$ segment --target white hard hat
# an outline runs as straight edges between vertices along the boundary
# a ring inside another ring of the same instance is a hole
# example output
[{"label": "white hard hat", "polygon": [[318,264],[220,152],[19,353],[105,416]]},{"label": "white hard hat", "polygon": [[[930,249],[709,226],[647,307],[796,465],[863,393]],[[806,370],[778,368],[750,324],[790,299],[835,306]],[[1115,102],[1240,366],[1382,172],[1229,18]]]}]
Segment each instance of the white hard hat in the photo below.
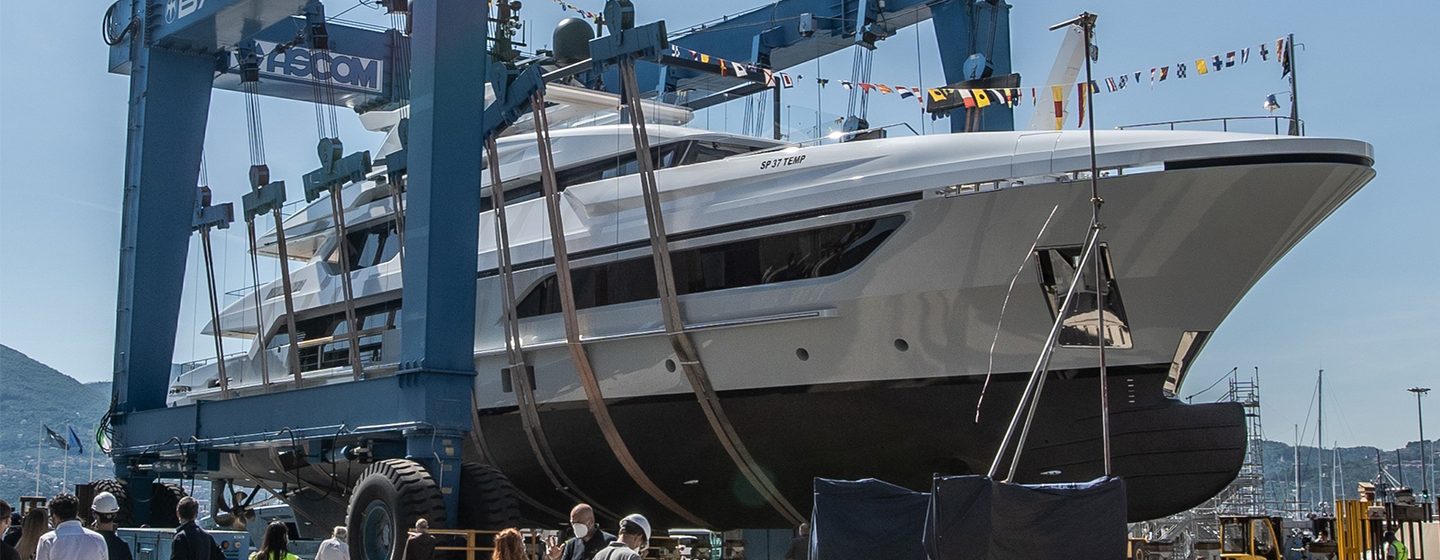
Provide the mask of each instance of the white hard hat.
[{"label": "white hard hat", "polygon": [[652,532],[650,523],[645,517],[639,514],[630,514],[623,518],[620,523],[621,531],[623,532],[627,524],[634,525],[643,531],[644,536],[647,541],[650,539]]},{"label": "white hard hat", "polygon": [[100,492],[94,498],[92,504],[92,510],[97,513],[108,514],[116,513],[120,511],[120,507],[117,499],[111,492]]}]

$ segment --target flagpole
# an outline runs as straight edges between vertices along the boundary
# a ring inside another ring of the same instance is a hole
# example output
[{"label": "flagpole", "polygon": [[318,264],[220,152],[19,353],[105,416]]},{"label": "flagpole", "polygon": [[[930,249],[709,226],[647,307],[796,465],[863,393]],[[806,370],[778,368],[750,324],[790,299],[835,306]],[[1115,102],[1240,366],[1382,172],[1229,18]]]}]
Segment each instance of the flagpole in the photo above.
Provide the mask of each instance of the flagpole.
[{"label": "flagpole", "polygon": [[36,475],[35,495],[40,495],[41,477],[41,466],[43,462],[43,445],[46,435],[42,434],[41,438],[37,443]]},{"label": "flagpole", "polygon": [[[62,483],[59,490],[59,493],[64,493],[65,489],[68,484],[68,455],[69,449],[64,449],[62,455]],[[66,434],[68,435],[71,431],[70,425],[67,421],[66,428]]]},{"label": "flagpole", "polygon": [[[1104,475],[1112,476],[1108,381],[1106,357],[1105,293],[1108,288],[1105,278],[1104,270],[1107,259],[1104,251],[1097,251],[1095,262],[1096,302],[1097,311],[1098,361],[1101,403],[1102,442]],[[1087,100],[1090,169],[1090,183],[1092,211],[1093,242],[1099,250],[1101,230],[1105,228],[1100,220],[1100,211],[1104,201],[1098,190],[1098,174],[1095,135],[1094,102],[1091,87],[1093,80],[1091,65],[1092,61],[1093,38],[1096,16],[1085,11],[1081,24],[1085,33],[1085,62],[1086,82],[1084,89]]]},{"label": "flagpole", "polygon": [[[94,479],[93,471],[95,454],[95,450],[98,445],[92,444],[89,455],[89,461],[87,483],[93,483]],[[96,431],[98,432],[98,426]]]},{"label": "flagpole", "polygon": [[1285,47],[1287,51],[1287,59],[1290,65],[1289,82],[1291,93],[1291,111],[1288,135],[1293,136],[1300,136],[1302,131],[1300,125],[1298,113],[1298,97],[1296,77],[1296,63],[1294,55],[1294,34],[1288,34]]}]

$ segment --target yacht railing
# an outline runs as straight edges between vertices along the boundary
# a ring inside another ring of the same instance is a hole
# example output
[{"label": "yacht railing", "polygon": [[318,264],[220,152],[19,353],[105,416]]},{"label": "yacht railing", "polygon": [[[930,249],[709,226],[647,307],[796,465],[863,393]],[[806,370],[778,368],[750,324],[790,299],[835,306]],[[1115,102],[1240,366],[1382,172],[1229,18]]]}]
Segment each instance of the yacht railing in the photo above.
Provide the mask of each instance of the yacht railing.
[{"label": "yacht railing", "polygon": [[1271,121],[1274,134],[1278,135],[1282,134],[1281,124],[1285,123],[1285,131],[1289,130],[1292,120],[1297,126],[1300,136],[1304,136],[1304,121],[1300,119],[1293,119],[1288,116],[1268,115],[1266,116],[1246,116],[1216,117],[1153,122],[1118,126],[1117,129],[1124,130],[1142,128],[1167,128],[1171,130],[1177,130],[1177,124],[1182,130],[1191,129],[1195,125],[1214,123],[1219,122],[1222,131],[1230,132],[1231,122],[1240,122]]}]

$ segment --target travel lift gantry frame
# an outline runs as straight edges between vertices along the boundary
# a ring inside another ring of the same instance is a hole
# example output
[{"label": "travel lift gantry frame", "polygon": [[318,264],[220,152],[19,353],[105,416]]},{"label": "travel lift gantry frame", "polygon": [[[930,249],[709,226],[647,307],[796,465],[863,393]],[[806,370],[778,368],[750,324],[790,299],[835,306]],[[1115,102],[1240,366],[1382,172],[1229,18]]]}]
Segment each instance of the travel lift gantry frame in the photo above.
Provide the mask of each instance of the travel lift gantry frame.
[{"label": "travel lift gantry frame", "polygon": [[[543,85],[538,79],[509,76],[511,94],[484,112],[477,110],[477,76],[492,76],[486,43],[487,5],[460,0],[415,0],[410,6],[410,36],[328,24],[334,75],[321,77],[340,95],[327,100],[359,109],[384,106],[403,77],[382,67],[407,42],[411,107],[404,160],[408,170],[401,364],[395,375],[170,407],[165,407],[189,235],[194,227],[220,225],[199,219],[196,187],[212,88],[243,90],[229,51],[241,45],[285,43],[294,37],[299,15],[324,10],[311,0],[118,0],[105,15],[112,73],[131,74],[113,392],[110,421],[116,475],[127,482],[130,511],[136,524],[150,519],[152,481],[218,471],[225,450],[288,439],[302,460],[324,457],[336,434],[398,442],[368,450],[378,459],[407,456],[426,467],[441,489],[449,523],[456,523],[461,445],[472,428],[473,344],[479,201],[473,194],[482,170],[475,162],[490,137],[513,121],[527,104],[539,107]],[[1009,72],[1008,6],[995,1],[905,0],[842,2],[838,10],[826,0],[784,0],[772,6],[774,14],[793,12],[811,28],[784,23],[755,31],[756,11],[677,37],[689,48],[744,60],[733,33],[749,33],[749,59],[766,59],[780,69],[852,44],[869,44],[902,27],[934,16],[948,81],[963,80],[962,64],[971,53],[947,46],[981,33],[976,11],[989,10],[995,72]],[[691,70],[634,64],[637,58],[659,59],[666,36],[647,25],[633,30],[633,15],[593,42],[596,66],[616,65],[627,97],[639,97],[637,74],[667,91],[714,78]],[[737,437],[725,433],[723,415],[679,323],[672,290],[661,290],[668,337],[678,352],[693,354],[682,361],[715,430],[743,473],[748,459]],[[316,74],[285,54],[272,52],[262,69],[265,95],[309,100]],[[652,165],[645,167],[646,208],[658,259],[664,259],[664,225],[655,194]],[[1011,129],[1011,111],[999,108],[984,129]],[[523,381],[523,355],[517,350],[511,380]],[[775,493],[761,491],[781,510],[795,510]],[[769,486],[756,468],[746,475],[758,487]],[[644,123],[637,104],[631,104],[631,123]],[[643,127],[635,126],[637,145],[649,144]],[[555,186],[552,175],[546,180],[553,206]],[[572,351],[583,357],[583,348],[573,336]],[[590,406],[605,406],[595,390]],[[536,134],[548,146],[543,124]],[[552,240],[563,251],[563,235]]]}]

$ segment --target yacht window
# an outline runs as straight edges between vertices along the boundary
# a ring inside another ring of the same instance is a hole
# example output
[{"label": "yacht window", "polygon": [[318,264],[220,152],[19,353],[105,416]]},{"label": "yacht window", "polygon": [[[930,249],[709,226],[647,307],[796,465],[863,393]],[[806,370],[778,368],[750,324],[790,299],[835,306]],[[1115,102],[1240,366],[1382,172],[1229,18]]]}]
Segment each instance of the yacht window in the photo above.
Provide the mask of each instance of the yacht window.
[{"label": "yacht window", "polygon": [[[395,222],[391,220],[373,225],[347,231],[346,252],[349,256],[350,271],[360,270],[386,262],[398,254],[400,247],[400,240],[396,230]],[[333,270],[338,271],[341,251],[337,246],[327,259]]]},{"label": "yacht window", "polygon": [[[634,153],[629,153],[559,170],[556,171],[557,190],[562,191],[571,186],[584,184],[600,180],[631,175],[639,172],[638,160]],[[652,160],[657,170],[673,167],[689,156],[684,155],[689,142],[680,142],[652,148]],[[541,197],[543,193],[541,182],[537,178],[520,183],[506,182],[506,206]],[[482,189],[481,212],[489,211],[494,209],[489,187]]]},{"label": "yacht window", "polygon": [[[299,333],[299,358],[302,372],[349,365],[349,350],[348,325],[343,310],[331,314],[298,321],[295,327]],[[356,315],[361,324],[361,329],[357,338],[362,363],[374,363],[380,359],[383,333],[397,325],[400,308],[399,300],[357,308]],[[290,343],[290,337],[283,325],[267,344],[267,348],[274,349],[285,347]]]},{"label": "yacht window", "polygon": [[[1088,267],[1078,275],[1080,283],[1072,299],[1070,307],[1064,314],[1065,319],[1057,341],[1060,346],[1075,347],[1095,347],[1099,341],[1096,307],[1097,294],[1094,269]],[[1041,249],[1036,252],[1040,285],[1054,317],[1059,316],[1067,291],[1076,278],[1084,247],[1076,245],[1065,247]],[[1133,343],[1122,296],[1116,282],[1107,244],[1099,247],[1099,260],[1104,277],[1105,289],[1105,339],[1108,348],[1131,348]]]},{"label": "yacht window", "polygon": [[682,165],[714,161],[737,155],[748,153],[756,148],[710,141],[695,141],[691,143],[683,159]]},{"label": "yacht window", "polygon": [[[831,226],[672,252],[672,256],[677,292],[682,295],[835,275],[854,268],[868,256],[904,222],[902,215]],[[657,292],[652,256],[572,269],[576,306],[581,309],[657,298]],[[518,315],[522,318],[560,312],[557,281],[552,273],[527,294],[518,305]]]}]

